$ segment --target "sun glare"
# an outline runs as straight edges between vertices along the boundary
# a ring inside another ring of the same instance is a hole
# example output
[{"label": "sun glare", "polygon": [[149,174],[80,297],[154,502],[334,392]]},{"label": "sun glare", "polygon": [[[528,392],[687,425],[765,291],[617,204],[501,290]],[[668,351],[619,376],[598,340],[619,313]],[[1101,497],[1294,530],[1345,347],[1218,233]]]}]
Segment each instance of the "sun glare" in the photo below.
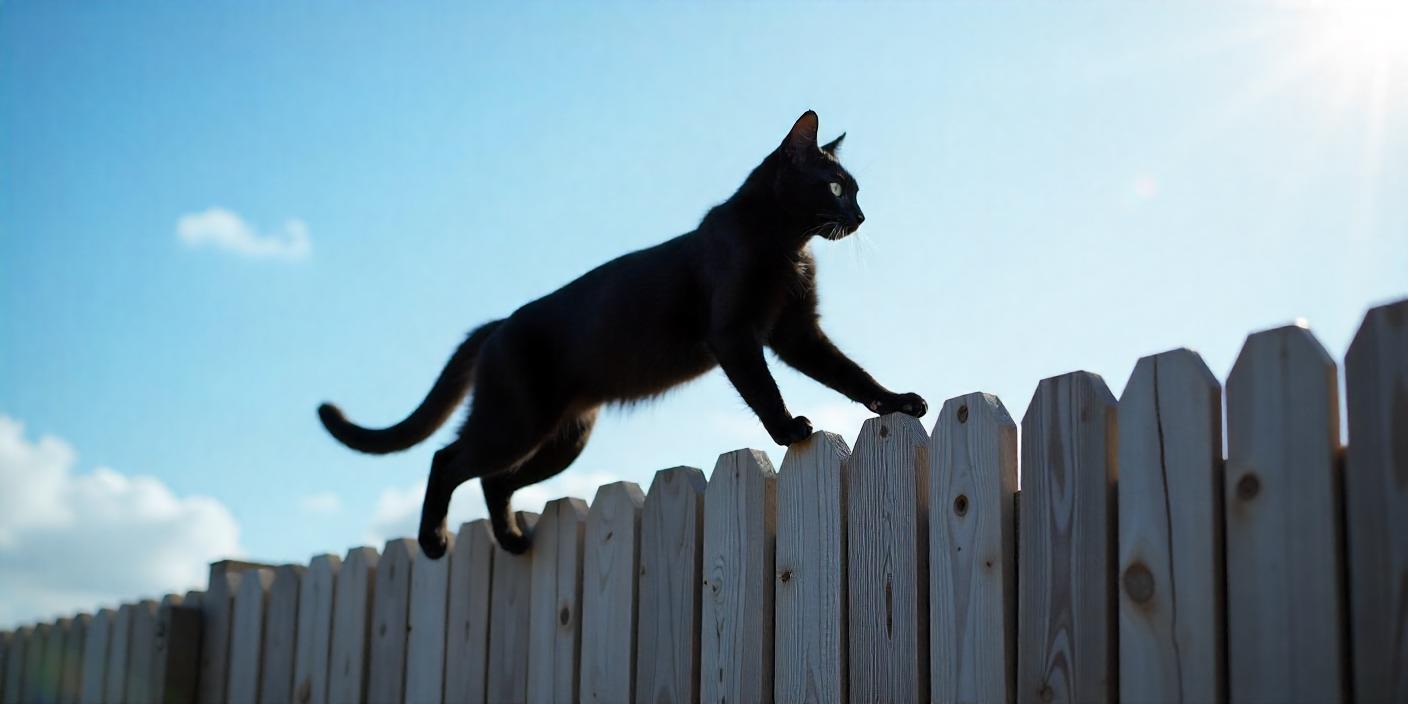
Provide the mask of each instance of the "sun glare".
[{"label": "sun glare", "polygon": [[1392,64],[1408,64],[1408,0],[1395,0],[1388,2],[1369,2],[1343,0],[1338,2],[1327,2],[1318,5],[1323,23],[1320,29],[1327,54],[1345,70],[1358,71],[1385,71]]}]

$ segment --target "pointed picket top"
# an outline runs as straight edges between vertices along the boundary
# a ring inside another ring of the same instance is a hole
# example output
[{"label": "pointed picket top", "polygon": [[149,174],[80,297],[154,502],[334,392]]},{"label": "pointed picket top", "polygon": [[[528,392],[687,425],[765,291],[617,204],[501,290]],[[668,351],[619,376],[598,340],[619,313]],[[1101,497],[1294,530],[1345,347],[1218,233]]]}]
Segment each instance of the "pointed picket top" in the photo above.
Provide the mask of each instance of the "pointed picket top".
[{"label": "pointed picket top", "polygon": [[293,689],[294,663],[302,582],[309,568],[294,564],[285,564],[274,568],[274,579],[270,587],[261,656],[261,672],[260,701],[267,702],[290,700]]},{"label": "pointed picket top", "polygon": [[590,507],[584,540],[582,623],[582,642],[591,645],[581,651],[579,697],[584,703],[631,701],[635,671],[635,632],[638,590],[637,573],[639,565],[640,520],[645,495],[634,482],[623,481],[600,486]]},{"label": "pointed picket top", "polygon": [[579,678],[581,581],[584,534],[588,513],[587,503],[580,498],[566,497],[552,500],[546,504],[533,533],[532,568],[529,625],[527,699],[529,703],[569,701],[575,698]]},{"label": "pointed picket top", "polygon": [[1139,359],[1120,399],[1118,411],[1119,439],[1118,528],[1119,655],[1121,699],[1132,701],[1221,701],[1227,699],[1222,625],[1225,621],[1222,490],[1222,396],[1219,382],[1196,353],[1182,348]]},{"label": "pointed picket top", "polygon": [[447,701],[480,704],[485,701],[489,650],[490,591],[493,580],[494,560],[496,548],[488,519],[480,519],[461,524],[452,553],[446,652],[447,666],[445,682],[445,697]]},{"label": "pointed picket top", "polygon": [[1100,376],[1080,371],[1041,380],[1022,421],[1020,475],[1021,493],[1018,529],[1018,664],[1017,695],[1018,701],[1114,701],[1118,698],[1116,658],[1117,615],[1113,608],[1116,535],[1114,493],[1117,471],[1117,402]]},{"label": "pointed picket top", "polygon": [[398,538],[386,541],[378,566],[375,582],[367,696],[368,701],[387,702],[402,702],[405,690],[407,635],[409,627],[411,579],[419,549],[417,542],[409,538]]},{"label": "pointed picket top", "polygon": [[656,472],[646,496],[642,513],[637,641],[636,696],[637,701],[696,701],[698,697],[699,616],[704,497],[707,484],[703,471],[692,467],[676,467]]},{"label": "pointed picket top", "polygon": [[372,626],[375,582],[380,556],[375,548],[363,546],[348,550],[337,575],[333,601],[333,632],[328,677],[327,702],[364,702],[369,677],[370,657],[370,630]]},{"label": "pointed picket top", "polygon": [[931,582],[929,586],[931,693],[937,701],[1010,701],[1015,698],[1016,646],[1016,588],[1014,495],[1017,487],[1017,426],[999,399],[992,394],[972,393],[945,401],[932,431],[930,492],[929,551]]},{"label": "pointed picket top", "polygon": [[[493,580],[490,593],[491,602],[487,686],[487,699],[491,702],[526,700],[532,569],[532,553],[512,554],[497,546],[494,552]],[[519,511],[514,518],[525,534],[532,535],[536,530],[539,514]]]},{"label": "pointed picket top", "polygon": [[820,430],[807,439],[788,447],[777,480],[777,525],[774,587],[775,611],[775,652],[774,693],[776,701],[788,701],[801,692],[813,693],[816,701],[847,701],[848,644],[846,607],[847,553],[846,462],[852,452],[842,436]]},{"label": "pointed picket top", "polygon": [[320,554],[312,558],[300,585],[295,642],[294,668],[291,699],[300,704],[329,704],[327,684],[331,651],[333,623],[334,595],[337,575],[342,565],[341,556],[330,554]]},{"label": "pointed picket top", "polygon": [[[234,603],[229,661],[227,699],[232,704],[253,704],[259,701],[259,686],[261,679],[261,650],[264,640],[269,590],[275,578],[274,570],[269,568],[259,568],[244,572]],[[129,682],[128,692],[133,692]]]},{"label": "pointed picket top", "polygon": [[[101,704],[104,700],[104,693],[110,633],[116,614],[111,608],[101,608],[93,617],[84,646],[82,674],[82,685],[79,701],[83,704]],[[7,680],[7,687],[17,686],[17,678]],[[6,704],[19,698],[16,690],[16,696],[13,700],[7,696],[4,700]],[[12,664],[9,671],[17,676],[18,672]]]},{"label": "pointed picket top", "polygon": [[1349,595],[1355,695],[1362,701],[1408,701],[1408,648],[1403,647],[1403,624],[1408,623],[1408,603],[1404,591],[1408,581],[1408,299],[1370,309],[1351,344],[1344,364],[1350,442],[1346,450],[1345,493],[1350,566]]},{"label": "pointed picket top", "polygon": [[[71,619],[64,633],[64,649],[62,669],[60,677],[60,702],[70,702],[77,703],[81,693],[83,649],[86,641],[87,632],[91,625],[92,617],[87,614],[79,614]],[[0,662],[0,670],[5,666]]]},{"label": "pointed picket top", "polygon": [[449,582],[455,534],[447,535],[448,542],[446,553],[439,559],[432,559],[422,551],[417,550],[411,580],[406,652],[405,701],[423,704],[440,704],[444,699],[444,683],[447,663],[445,649]]},{"label": "pointed picket top", "polygon": [[1337,375],[1334,362],[1309,330],[1294,324],[1249,335],[1226,382],[1227,458],[1224,483],[1227,580],[1227,643],[1230,699],[1337,701],[1345,696],[1345,608],[1343,599],[1339,481],[1336,468],[1339,443]]}]

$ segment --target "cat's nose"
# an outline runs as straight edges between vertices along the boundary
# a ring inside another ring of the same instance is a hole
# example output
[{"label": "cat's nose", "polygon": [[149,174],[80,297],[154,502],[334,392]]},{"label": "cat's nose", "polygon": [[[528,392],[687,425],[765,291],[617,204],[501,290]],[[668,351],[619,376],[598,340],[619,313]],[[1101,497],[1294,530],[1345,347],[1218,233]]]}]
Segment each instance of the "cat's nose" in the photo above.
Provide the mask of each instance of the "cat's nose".
[{"label": "cat's nose", "polygon": [[857,225],[861,224],[865,221],[865,217],[863,213],[858,208],[855,213],[855,217]]}]

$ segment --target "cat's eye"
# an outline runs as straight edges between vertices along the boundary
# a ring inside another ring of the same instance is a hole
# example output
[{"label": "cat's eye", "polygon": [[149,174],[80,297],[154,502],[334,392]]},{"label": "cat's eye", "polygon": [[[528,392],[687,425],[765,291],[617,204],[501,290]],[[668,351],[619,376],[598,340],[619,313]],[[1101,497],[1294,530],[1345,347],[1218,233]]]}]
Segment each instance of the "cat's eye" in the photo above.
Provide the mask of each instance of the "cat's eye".
[{"label": "cat's eye", "polygon": [[830,189],[834,196],[841,197],[843,190],[841,184],[832,181],[829,185]]}]

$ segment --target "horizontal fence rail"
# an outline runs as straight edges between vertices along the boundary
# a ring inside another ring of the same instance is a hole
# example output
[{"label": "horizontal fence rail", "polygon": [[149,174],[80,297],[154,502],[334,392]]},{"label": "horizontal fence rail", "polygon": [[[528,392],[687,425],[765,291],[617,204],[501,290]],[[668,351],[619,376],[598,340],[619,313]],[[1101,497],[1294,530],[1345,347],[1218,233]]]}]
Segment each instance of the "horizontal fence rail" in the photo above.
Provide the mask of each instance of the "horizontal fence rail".
[{"label": "horizontal fence rail", "polygon": [[1112,702],[1408,702],[1408,300],[1370,310],[1344,360],[1348,444],[1341,436],[1338,366],[1307,328],[1281,327],[1248,336],[1224,387],[1195,353],[1183,348],[1140,359],[1118,400],[1098,375],[1078,371],[1042,381],[1019,422],[994,395],[973,393],[945,401],[931,430],[904,414],[869,419],[852,445],[825,431],[789,448],[779,472],[755,449],[723,453],[710,475],[688,466],[661,470],[646,492],[630,481],[603,485],[592,499],[565,497],[517,520],[536,535],[533,551],[515,556],[498,549],[486,520],[462,524],[443,560],[430,561],[409,538],[312,558],[307,566],[224,561],[211,565],[207,589],[0,632],[0,704],[101,704],[173,702],[440,704],[466,702]]}]

